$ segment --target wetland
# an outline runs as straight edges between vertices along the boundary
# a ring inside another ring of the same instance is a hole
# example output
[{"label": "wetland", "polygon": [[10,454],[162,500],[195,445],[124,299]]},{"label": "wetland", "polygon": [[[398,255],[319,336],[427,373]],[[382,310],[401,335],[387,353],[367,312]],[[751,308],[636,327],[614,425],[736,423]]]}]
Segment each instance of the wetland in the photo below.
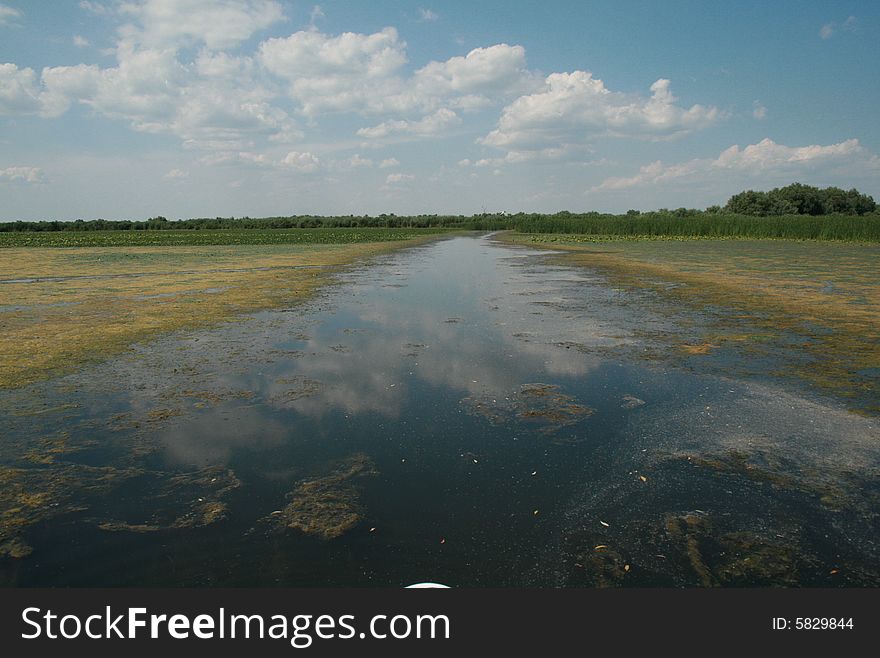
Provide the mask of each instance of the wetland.
[{"label": "wetland", "polygon": [[0,584],[11,586],[397,586],[428,580],[459,587],[746,586],[877,586],[880,582],[880,410],[877,405],[880,304],[877,245],[749,241],[590,242],[513,234],[460,234],[398,242],[328,245],[78,247],[72,250],[10,248],[3,251],[0,314],[4,327],[0,353]]}]

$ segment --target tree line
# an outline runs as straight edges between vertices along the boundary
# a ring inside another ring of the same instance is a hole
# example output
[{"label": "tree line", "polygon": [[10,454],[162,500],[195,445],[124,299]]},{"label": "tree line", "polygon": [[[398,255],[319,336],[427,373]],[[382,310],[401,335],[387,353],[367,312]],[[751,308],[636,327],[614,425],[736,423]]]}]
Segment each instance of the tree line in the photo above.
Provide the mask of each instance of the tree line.
[{"label": "tree line", "polygon": [[38,231],[181,230],[327,228],[451,228],[485,230],[517,229],[546,231],[555,226],[574,227],[579,222],[622,220],[638,224],[648,220],[670,220],[692,218],[706,215],[727,217],[732,221],[736,216],[835,215],[859,216],[878,212],[878,207],[873,198],[853,188],[847,191],[836,187],[819,188],[798,183],[766,191],[747,190],[732,196],[724,206],[714,205],[703,210],[682,208],[645,212],[630,210],[624,215],[594,212],[574,213],[563,211],[556,213],[484,213],[473,215],[427,215],[399,216],[394,214],[333,216],[299,215],[266,218],[234,217],[197,218],[172,221],[162,216],[141,220],[132,220],[20,221],[0,223],[0,232]]},{"label": "tree line", "polygon": [[862,215],[874,212],[877,207],[873,197],[861,193],[854,188],[847,191],[837,187],[819,188],[799,183],[794,183],[787,186],[773,189],[767,192],[761,191],[747,190],[732,196],[723,209],[728,212],[749,215],[826,215],[833,214]]}]

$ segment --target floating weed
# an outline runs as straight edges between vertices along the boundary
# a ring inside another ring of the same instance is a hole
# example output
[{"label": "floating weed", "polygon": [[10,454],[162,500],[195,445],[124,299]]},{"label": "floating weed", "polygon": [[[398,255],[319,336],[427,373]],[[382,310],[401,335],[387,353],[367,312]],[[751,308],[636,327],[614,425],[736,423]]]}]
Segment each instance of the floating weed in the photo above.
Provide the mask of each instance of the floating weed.
[{"label": "floating weed", "polygon": [[281,510],[267,517],[272,523],[326,540],[340,537],[359,523],[364,518],[357,481],[362,478],[379,474],[372,460],[360,452],[340,462],[331,472],[315,478],[301,481],[289,495],[291,502]]},{"label": "floating weed", "polygon": [[488,394],[466,397],[461,402],[469,413],[482,417],[494,424],[506,424],[518,420],[536,422],[539,432],[549,435],[555,434],[563,428],[573,425],[594,413],[593,409],[577,403],[574,397],[562,392],[559,386],[542,383],[522,384],[519,389],[505,396],[493,396]]}]

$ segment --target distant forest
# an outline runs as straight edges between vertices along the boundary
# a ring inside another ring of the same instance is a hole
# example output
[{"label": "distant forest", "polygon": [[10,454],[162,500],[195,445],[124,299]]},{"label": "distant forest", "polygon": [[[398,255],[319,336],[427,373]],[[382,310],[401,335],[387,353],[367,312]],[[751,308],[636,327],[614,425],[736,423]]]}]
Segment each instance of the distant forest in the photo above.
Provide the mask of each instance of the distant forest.
[{"label": "distant forest", "polygon": [[877,206],[872,197],[862,194],[854,188],[848,191],[835,187],[821,188],[795,183],[785,187],[773,189],[767,192],[747,190],[731,197],[723,209],[727,212],[750,215],[820,215],[833,214],[862,215],[874,212]]},{"label": "distant forest", "polygon": [[159,216],[144,220],[130,220],[20,221],[0,223],[0,232],[133,230],[137,231],[180,230],[327,228],[453,228],[495,230],[507,228],[544,232],[562,219],[569,231],[579,232],[570,223],[578,220],[647,219],[668,220],[701,216],[745,216],[764,217],[836,215],[859,216],[878,212],[878,208],[873,198],[853,188],[847,191],[836,187],[821,188],[795,183],[765,192],[748,190],[732,196],[724,206],[715,205],[702,210],[683,208],[645,212],[630,210],[624,215],[593,212],[581,213],[559,212],[554,214],[536,213],[484,213],[476,215],[425,215],[399,216],[394,214],[333,216],[299,215],[266,218],[232,217],[201,218],[172,220]]}]

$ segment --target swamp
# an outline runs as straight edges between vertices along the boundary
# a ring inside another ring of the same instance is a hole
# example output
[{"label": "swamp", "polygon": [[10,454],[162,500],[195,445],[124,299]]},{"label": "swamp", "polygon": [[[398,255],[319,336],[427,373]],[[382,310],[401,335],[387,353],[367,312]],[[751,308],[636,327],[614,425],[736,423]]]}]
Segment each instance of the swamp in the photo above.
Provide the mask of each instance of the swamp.
[{"label": "swamp", "polygon": [[880,245],[762,240],[604,240],[580,235],[435,231],[384,233],[386,237],[257,244],[150,244],[146,237],[127,247],[93,242],[60,248],[25,246],[20,235],[0,254],[0,584],[7,586],[391,586],[431,580],[458,587],[547,587],[880,586],[880,406]]}]

